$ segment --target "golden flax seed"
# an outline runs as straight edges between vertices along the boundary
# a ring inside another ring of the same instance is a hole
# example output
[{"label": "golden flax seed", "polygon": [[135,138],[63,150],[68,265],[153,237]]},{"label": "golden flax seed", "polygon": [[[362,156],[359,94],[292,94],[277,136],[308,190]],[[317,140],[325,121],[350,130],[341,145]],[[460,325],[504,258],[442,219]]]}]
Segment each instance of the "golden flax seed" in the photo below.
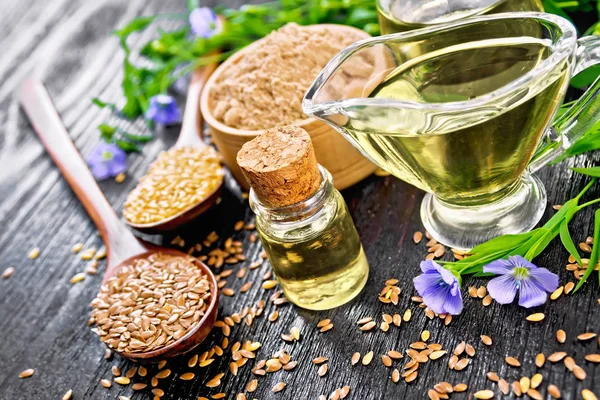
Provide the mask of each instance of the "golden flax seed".
[{"label": "golden flax seed", "polygon": [[23,379],[31,377],[35,372],[35,370],[30,368],[23,371],[17,376],[22,379]]},{"label": "golden flax seed", "polygon": [[560,329],[556,332],[556,338],[559,343],[565,343],[566,339],[566,333],[564,330]]},{"label": "golden flax seed", "polygon": [[494,396],[494,392],[491,390],[487,389],[485,390],[481,390],[474,393],[474,397],[477,399],[486,400],[492,399]]},{"label": "golden flax seed", "polygon": [[521,363],[515,358],[511,356],[509,356],[505,358],[506,363],[510,366],[515,367],[520,367],[521,365]]},{"label": "golden flax seed", "polygon": [[374,351],[371,351],[369,352],[363,356],[362,360],[362,364],[365,365],[365,366],[370,364],[373,358],[374,353],[372,352]]},{"label": "golden flax seed", "polygon": [[597,334],[592,332],[586,332],[588,333],[583,333],[577,336],[577,339],[581,341],[586,341],[594,338],[597,337]]},{"label": "golden flax seed", "polygon": [[543,377],[540,373],[536,373],[531,379],[531,387],[535,389],[537,389],[541,383],[543,379]]},{"label": "golden flax seed", "polygon": [[547,393],[555,399],[560,399],[561,397],[561,393],[558,387],[552,384],[547,387]]},{"label": "golden flax seed", "polygon": [[453,391],[456,392],[463,392],[467,390],[468,388],[468,386],[467,385],[463,383],[460,383],[453,386]]},{"label": "golden flax seed", "polygon": [[545,357],[543,353],[538,353],[535,358],[535,364],[538,368],[542,368],[545,362]]},{"label": "golden flax seed", "polygon": [[481,335],[481,339],[482,343],[488,346],[492,345],[493,341],[492,341],[491,337],[490,337],[486,335]]},{"label": "golden flax seed", "polygon": [[544,320],[545,316],[543,313],[535,313],[527,316],[526,319],[531,322],[539,322],[543,320]]},{"label": "golden flax seed", "polygon": [[565,352],[555,352],[548,356],[547,360],[553,363],[563,360],[565,358],[566,354]]},{"label": "golden flax seed", "polygon": [[597,400],[597,398],[595,394],[591,391],[588,389],[583,389],[581,393],[583,400]]}]

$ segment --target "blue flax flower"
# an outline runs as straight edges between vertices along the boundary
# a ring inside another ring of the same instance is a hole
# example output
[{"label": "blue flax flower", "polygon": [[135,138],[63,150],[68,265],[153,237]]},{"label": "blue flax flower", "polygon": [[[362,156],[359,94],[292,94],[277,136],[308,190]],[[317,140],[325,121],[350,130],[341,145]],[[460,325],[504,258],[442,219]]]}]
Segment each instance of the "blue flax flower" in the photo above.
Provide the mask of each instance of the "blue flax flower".
[{"label": "blue flax flower", "polygon": [[494,261],[483,267],[483,272],[500,275],[489,282],[487,286],[488,291],[492,298],[501,304],[506,304],[511,303],[515,298],[518,291],[519,293],[519,305],[528,308],[538,306],[546,302],[547,298],[547,293],[552,292],[557,289],[559,280],[557,275],[544,268],[540,268],[521,256],[511,256],[506,260],[502,259]]},{"label": "blue flax flower", "polygon": [[171,125],[181,121],[181,114],[174,98],[168,95],[160,94],[161,95],[156,95],[150,98],[150,104],[145,114],[145,118],[151,120],[160,125]]},{"label": "blue flax flower", "polygon": [[97,180],[102,180],[113,177],[126,170],[126,153],[116,145],[111,143],[100,142],[92,151],[89,155],[87,161],[92,173]]},{"label": "blue flax flower", "polygon": [[420,266],[423,273],[413,279],[414,285],[417,291],[422,298],[424,303],[432,310],[438,314],[442,314],[446,313],[455,315],[460,314],[463,308],[463,304],[458,279],[449,271],[433,261],[428,260],[421,262]]},{"label": "blue flax flower", "polygon": [[200,7],[202,8],[197,8],[192,11],[189,16],[189,22],[193,33],[197,36],[205,38],[209,38],[221,32],[223,27],[220,19],[216,15],[213,10],[207,7]]}]

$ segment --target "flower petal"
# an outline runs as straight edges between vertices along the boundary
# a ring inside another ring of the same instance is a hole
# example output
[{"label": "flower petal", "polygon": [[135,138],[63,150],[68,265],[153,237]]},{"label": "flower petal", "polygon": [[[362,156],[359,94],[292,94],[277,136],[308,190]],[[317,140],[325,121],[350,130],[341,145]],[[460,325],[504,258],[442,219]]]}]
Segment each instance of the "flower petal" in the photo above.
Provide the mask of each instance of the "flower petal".
[{"label": "flower petal", "polygon": [[515,265],[511,262],[509,257],[509,260],[499,259],[492,262],[488,264],[483,267],[483,273],[491,273],[499,275],[510,274]]},{"label": "flower petal", "polygon": [[537,286],[547,292],[552,292],[558,288],[559,281],[559,277],[555,274],[545,268],[538,268],[530,270],[530,276],[529,280],[533,282]]},{"label": "flower petal", "polygon": [[420,266],[421,270],[425,273],[432,272],[438,272],[436,265],[438,264],[431,260],[427,260],[425,261],[421,261]]},{"label": "flower petal", "polygon": [[93,176],[98,180],[103,180],[109,178],[111,175],[105,163],[99,162],[100,163],[90,164],[90,168]]},{"label": "flower petal", "polygon": [[457,295],[451,295],[447,297],[445,302],[443,306],[444,312],[454,315],[457,315],[461,313],[463,309],[463,303],[461,293],[459,289]]},{"label": "flower petal", "polygon": [[427,289],[422,295],[424,303],[432,310],[437,314],[441,314],[446,312],[444,306],[448,299],[448,298],[452,297],[450,293],[450,287],[444,284],[440,285],[432,286]]},{"label": "flower petal", "polygon": [[514,299],[516,295],[517,291],[516,280],[511,274],[499,276],[490,280],[487,285],[487,289],[492,298],[496,301],[501,304],[507,304],[511,303]]},{"label": "flower petal", "polygon": [[519,305],[528,308],[538,306],[545,303],[547,299],[547,293],[539,286],[534,282],[530,280],[523,280],[520,287],[519,292]]},{"label": "flower petal", "polygon": [[436,273],[426,273],[418,276],[413,279],[414,286],[421,297],[426,293],[429,288],[438,286],[442,280],[440,275]]},{"label": "flower petal", "polygon": [[434,266],[439,273],[446,284],[451,285],[458,282],[457,279],[450,271],[436,263],[434,263]]},{"label": "flower petal", "polygon": [[527,260],[527,259],[520,255],[516,255],[514,256],[509,256],[508,259],[513,265],[515,267],[521,267],[531,269],[536,269],[539,267],[538,266]]}]

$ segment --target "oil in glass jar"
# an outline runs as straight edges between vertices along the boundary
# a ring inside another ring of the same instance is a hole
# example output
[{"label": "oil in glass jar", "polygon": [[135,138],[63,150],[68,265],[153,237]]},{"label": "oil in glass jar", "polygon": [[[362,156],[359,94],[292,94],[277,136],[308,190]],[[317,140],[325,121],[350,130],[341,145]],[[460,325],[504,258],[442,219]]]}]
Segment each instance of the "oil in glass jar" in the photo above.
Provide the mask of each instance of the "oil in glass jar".
[{"label": "oil in glass jar", "polygon": [[256,215],[256,226],[262,243],[281,288],[288,299],[300,307],[315,310],[330,309],[348,302],[360,292],[366,283],[369,267],[357,232],[344,200],[340,193],[335,189],[329,172],[317,163],[308,133],[299,127],[282,127],[269,130],[244,145],[238,154],[237,161],[251,186],[250,203]]}]

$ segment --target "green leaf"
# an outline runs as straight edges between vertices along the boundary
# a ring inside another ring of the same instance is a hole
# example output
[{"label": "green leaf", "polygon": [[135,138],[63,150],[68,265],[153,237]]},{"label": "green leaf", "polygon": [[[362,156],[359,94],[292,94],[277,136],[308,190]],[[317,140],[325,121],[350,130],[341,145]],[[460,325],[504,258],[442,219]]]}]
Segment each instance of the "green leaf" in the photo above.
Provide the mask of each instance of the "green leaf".
[{"label": "green leaf", "polygon": [[136,144],[125,140],[118,139],[113,142],[117,145],[117,146],[126,152],[141,152],[141,148]]},{"label": "green leaf", "polygon": [[593,246],[592,252],[585,272],[583,276],[578,283],[573,292],[574,293],[585,283],[597,264],[600,254],[600,209],[597,209],[595,213],[594,220],[594,243],[598,245]]},{"label": "green leaf", "polygon": [[555,14],[563,17],[572,22],[572,21],[568,14],[552,0],[543,0],[543,6],[545,11],[549,13]]},{"label": "green leaf", "polygon": [[144,29],[158,17],[156,16],[141,16],[143,17],[138,17],[132,20],[124,27],[118,30],[116,30],[112,33],[121,39],[125,39],[131,34],[135,32],[140,31]]},{"label": "green leaf", "polygon": [[192,11],[193,10],[200,7],[200,0],[186,0],[186,4],[188,11]]},{"label": "green leaf", "polygon": [[594,177],[600,177],[600,167],[596,166],[598,167],[580,168],[571,168],[572,171],[582,174]]},{"label": "green leaf", "polygon": [[570,234],[568,227],[568,222],[566,219],[561,223],[560,230],[560,238],[565,248],[575,259],[580,267],[582,264],[581,258],[575,245]]},{"label": "green leaf", "polygon": [[128,141],[145,143],[150,141],[152,140],[154,136],[150,134],[146,135],[141,135],[133,134],[122,131],[120,131],[120,135],[124,138],[128,140]]},{"label": "green leaf", "polygon": [[578,74],[571,79],[570,84],[572,86],[579,89],[583,89],[591,85],[600,75],[600,68],[599,64],[594,66],[591,66]]},{"label": "green leaf", "polygon": [[600,131],[595,131],[600,128],[600,122],[595,125],[595,126],[592,130],[588,131],[588,133],[573,144],[567,150],[550,164],[556,164],[566,159],[586,152],[593,151],[600,149]]},{"label": "green leaf", "polygon": [[117,129],[116,127],[111,126],[107,124],[101,124],[96,127],[100,130],[101,134],[101,138],[107,142],[111,142],[115,133]]}]

